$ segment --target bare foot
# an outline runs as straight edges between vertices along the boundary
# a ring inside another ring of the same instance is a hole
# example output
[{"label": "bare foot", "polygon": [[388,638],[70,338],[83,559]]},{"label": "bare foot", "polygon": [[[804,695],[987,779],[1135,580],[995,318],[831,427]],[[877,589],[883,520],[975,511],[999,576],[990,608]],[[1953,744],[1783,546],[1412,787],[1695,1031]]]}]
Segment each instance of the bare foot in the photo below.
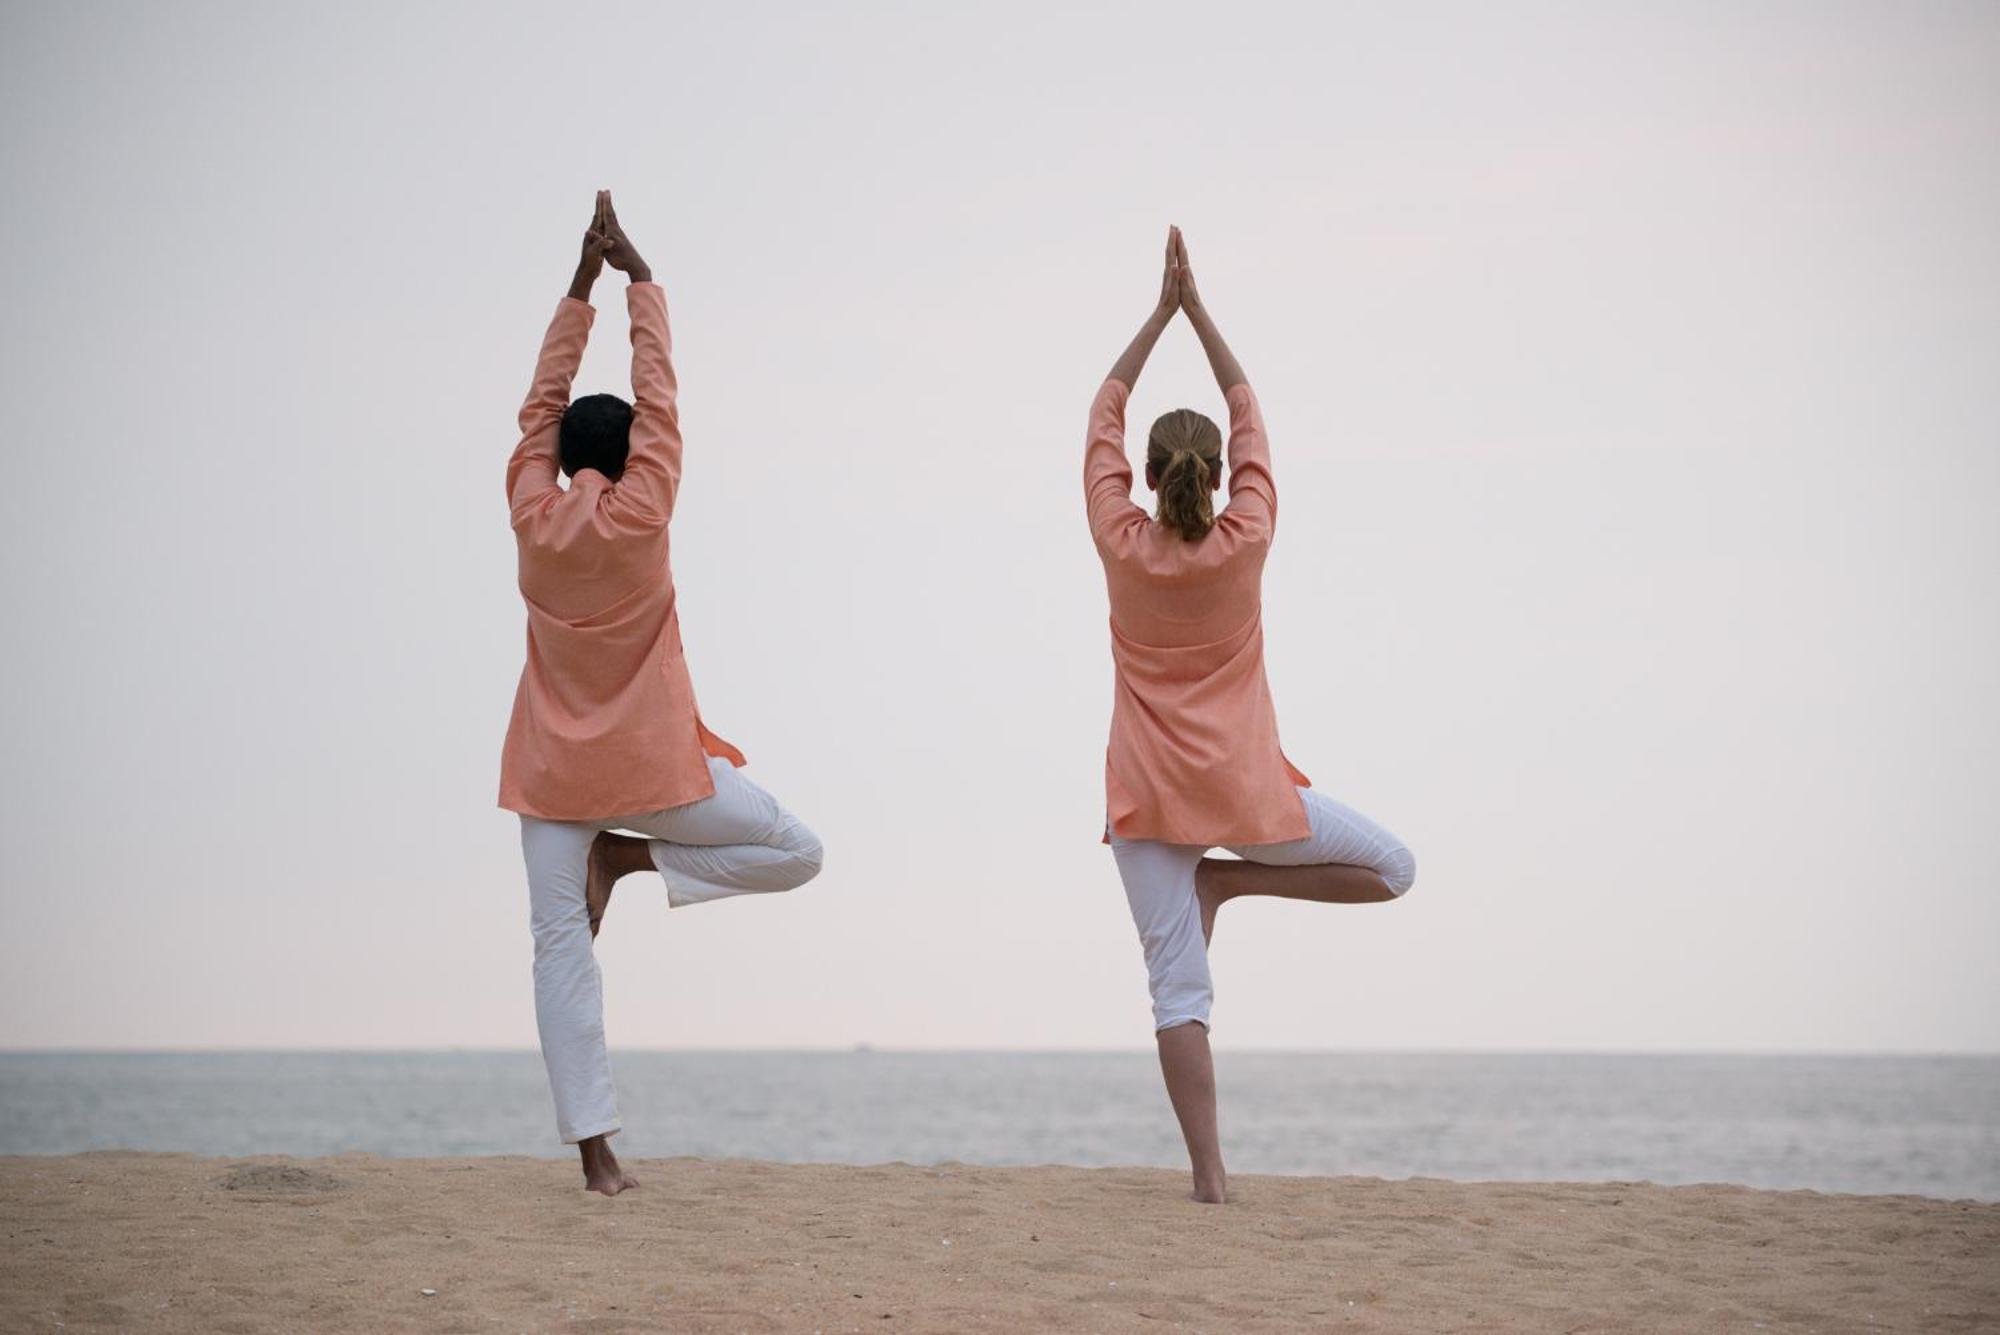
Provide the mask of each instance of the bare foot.
[{"label": "bare foot", "polygon": [[1195,1202],[1211,1204],[1224,1204],[1227,1200],[1226,1179],[1218,1173],[1214,1180],[1205,1182],[1198,1175],[1191,1197]]},{"label": "bare foot", "polygon": [[635,869],[634,862],[635,854],[651,865],[642,839],[601,831],[592,842],[587,865],[586,896],[590,932],[593,938],[597,935],[615,883],[619,877]]},{"label": "bare foot", "polygon": [[587,1189],[609,1196],[614,1196],[626,1189],[639,1186],[638,1180],[620,1166],[610,1147],[608,1136],[601,1135],[579,1142],[579,1147]]}]

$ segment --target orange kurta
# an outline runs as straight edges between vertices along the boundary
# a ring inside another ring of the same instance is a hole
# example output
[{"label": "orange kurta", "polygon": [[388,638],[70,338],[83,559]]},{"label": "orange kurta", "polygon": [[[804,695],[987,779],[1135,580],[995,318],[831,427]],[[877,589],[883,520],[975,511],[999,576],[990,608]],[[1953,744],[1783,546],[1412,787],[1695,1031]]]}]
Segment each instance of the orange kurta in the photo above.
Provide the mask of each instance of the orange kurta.
[{"label": "orange kurta", "polygon": [[588,303],[564,297],[544,338],[532,388],[520,412],[521,439],[507,465],[507,489],[518,552],[518,582],[528,613],[526,656],[503,752],[499,806],[522,814],[555,820],[591,820],[683,805],[714,793],[705,756],[723,756],[742,766],[743,755],[702,725],[683,653],[669,560],[669,524],[681,471],[682,449],[664,291],[651,282],[628,285],[634,405],[628,462],[617,483],[591,468],[578,471],[566,491],[558,482],[558,430],[596,311]]},{"label": "orange kurta", "polygon": [[1247,383],[1227,390],[1229,504],[1205,538],[1189,543],[1131,501],[1132,471],[1124,449],[1124,412],[1131,388],[1109,378],[1092,404],[1084,470],[1088,516],[1107,582],[1116,691],[1105,767],[1108,830],[1122,837],[1209,846],[1277,842],[1306,837],[1311,829],[1296,787],[1310,784],[1280,750],[1274,707],[1264,672],[1260,579],[1274,531],[1276,500],[1261,412]]}]

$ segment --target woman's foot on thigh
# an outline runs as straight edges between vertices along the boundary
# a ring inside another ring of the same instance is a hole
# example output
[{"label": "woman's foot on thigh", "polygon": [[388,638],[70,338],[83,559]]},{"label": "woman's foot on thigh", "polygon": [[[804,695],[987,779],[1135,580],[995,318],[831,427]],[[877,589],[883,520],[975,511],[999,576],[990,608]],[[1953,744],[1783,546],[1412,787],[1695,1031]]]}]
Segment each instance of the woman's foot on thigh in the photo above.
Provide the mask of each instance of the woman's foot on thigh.
[{"label": "woman's foot on thigh", "polygon": [[1195,886],[1205,944],[1211,942],[1217,910],[1231,895],[1226,884],[1231,864],[1224,860],[1204,856],[1197,864],[1195,874]]}]

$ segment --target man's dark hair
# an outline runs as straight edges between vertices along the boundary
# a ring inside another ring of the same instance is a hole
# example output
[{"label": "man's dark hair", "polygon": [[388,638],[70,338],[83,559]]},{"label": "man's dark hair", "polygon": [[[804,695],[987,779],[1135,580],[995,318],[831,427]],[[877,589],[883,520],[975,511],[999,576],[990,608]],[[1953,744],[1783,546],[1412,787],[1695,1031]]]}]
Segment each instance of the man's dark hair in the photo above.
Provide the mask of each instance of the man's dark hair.
[{"label": "man's dark hair", "polygon": [[630,404],[615,394],[601,393],[578,398],[569,405],[561,421],[559,455],[561,469],[565,476],[573,476],[581,469],[594,469],[613,481],[618,480],[626,464],[633,410]]}]

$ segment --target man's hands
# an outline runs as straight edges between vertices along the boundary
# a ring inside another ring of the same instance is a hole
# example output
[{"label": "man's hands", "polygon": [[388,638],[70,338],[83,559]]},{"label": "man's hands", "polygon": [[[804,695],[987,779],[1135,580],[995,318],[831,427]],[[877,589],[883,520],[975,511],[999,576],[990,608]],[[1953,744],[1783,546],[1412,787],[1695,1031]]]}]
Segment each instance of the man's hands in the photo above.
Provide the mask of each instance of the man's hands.
[{"label": "man's hands", "polygon": [[639,255],[617,219],[608,190],[599,192],[600,230],[609,239],[604,258],[613,268],[625,273],[631,282],[651,282],[650,269]]},{"label": "man's hands", "polygon": [[587,302],[593,285],[607,261],[614,269],[626,273],[631,282],[651,282],[650,270],[626,236],[616,217],[608,190],[599,190],[597,194],[592,220],[583,238],[582,251],[569,293],[570,298]]},{"label": "man's hands", "polygon": [[607,205],[608,192],[599,191],[591,223],[584,235],[580,256],[568,295],[573,299],[587,302],[592,288],[602,269],[611,241],[601,226],[602,218]]}]

